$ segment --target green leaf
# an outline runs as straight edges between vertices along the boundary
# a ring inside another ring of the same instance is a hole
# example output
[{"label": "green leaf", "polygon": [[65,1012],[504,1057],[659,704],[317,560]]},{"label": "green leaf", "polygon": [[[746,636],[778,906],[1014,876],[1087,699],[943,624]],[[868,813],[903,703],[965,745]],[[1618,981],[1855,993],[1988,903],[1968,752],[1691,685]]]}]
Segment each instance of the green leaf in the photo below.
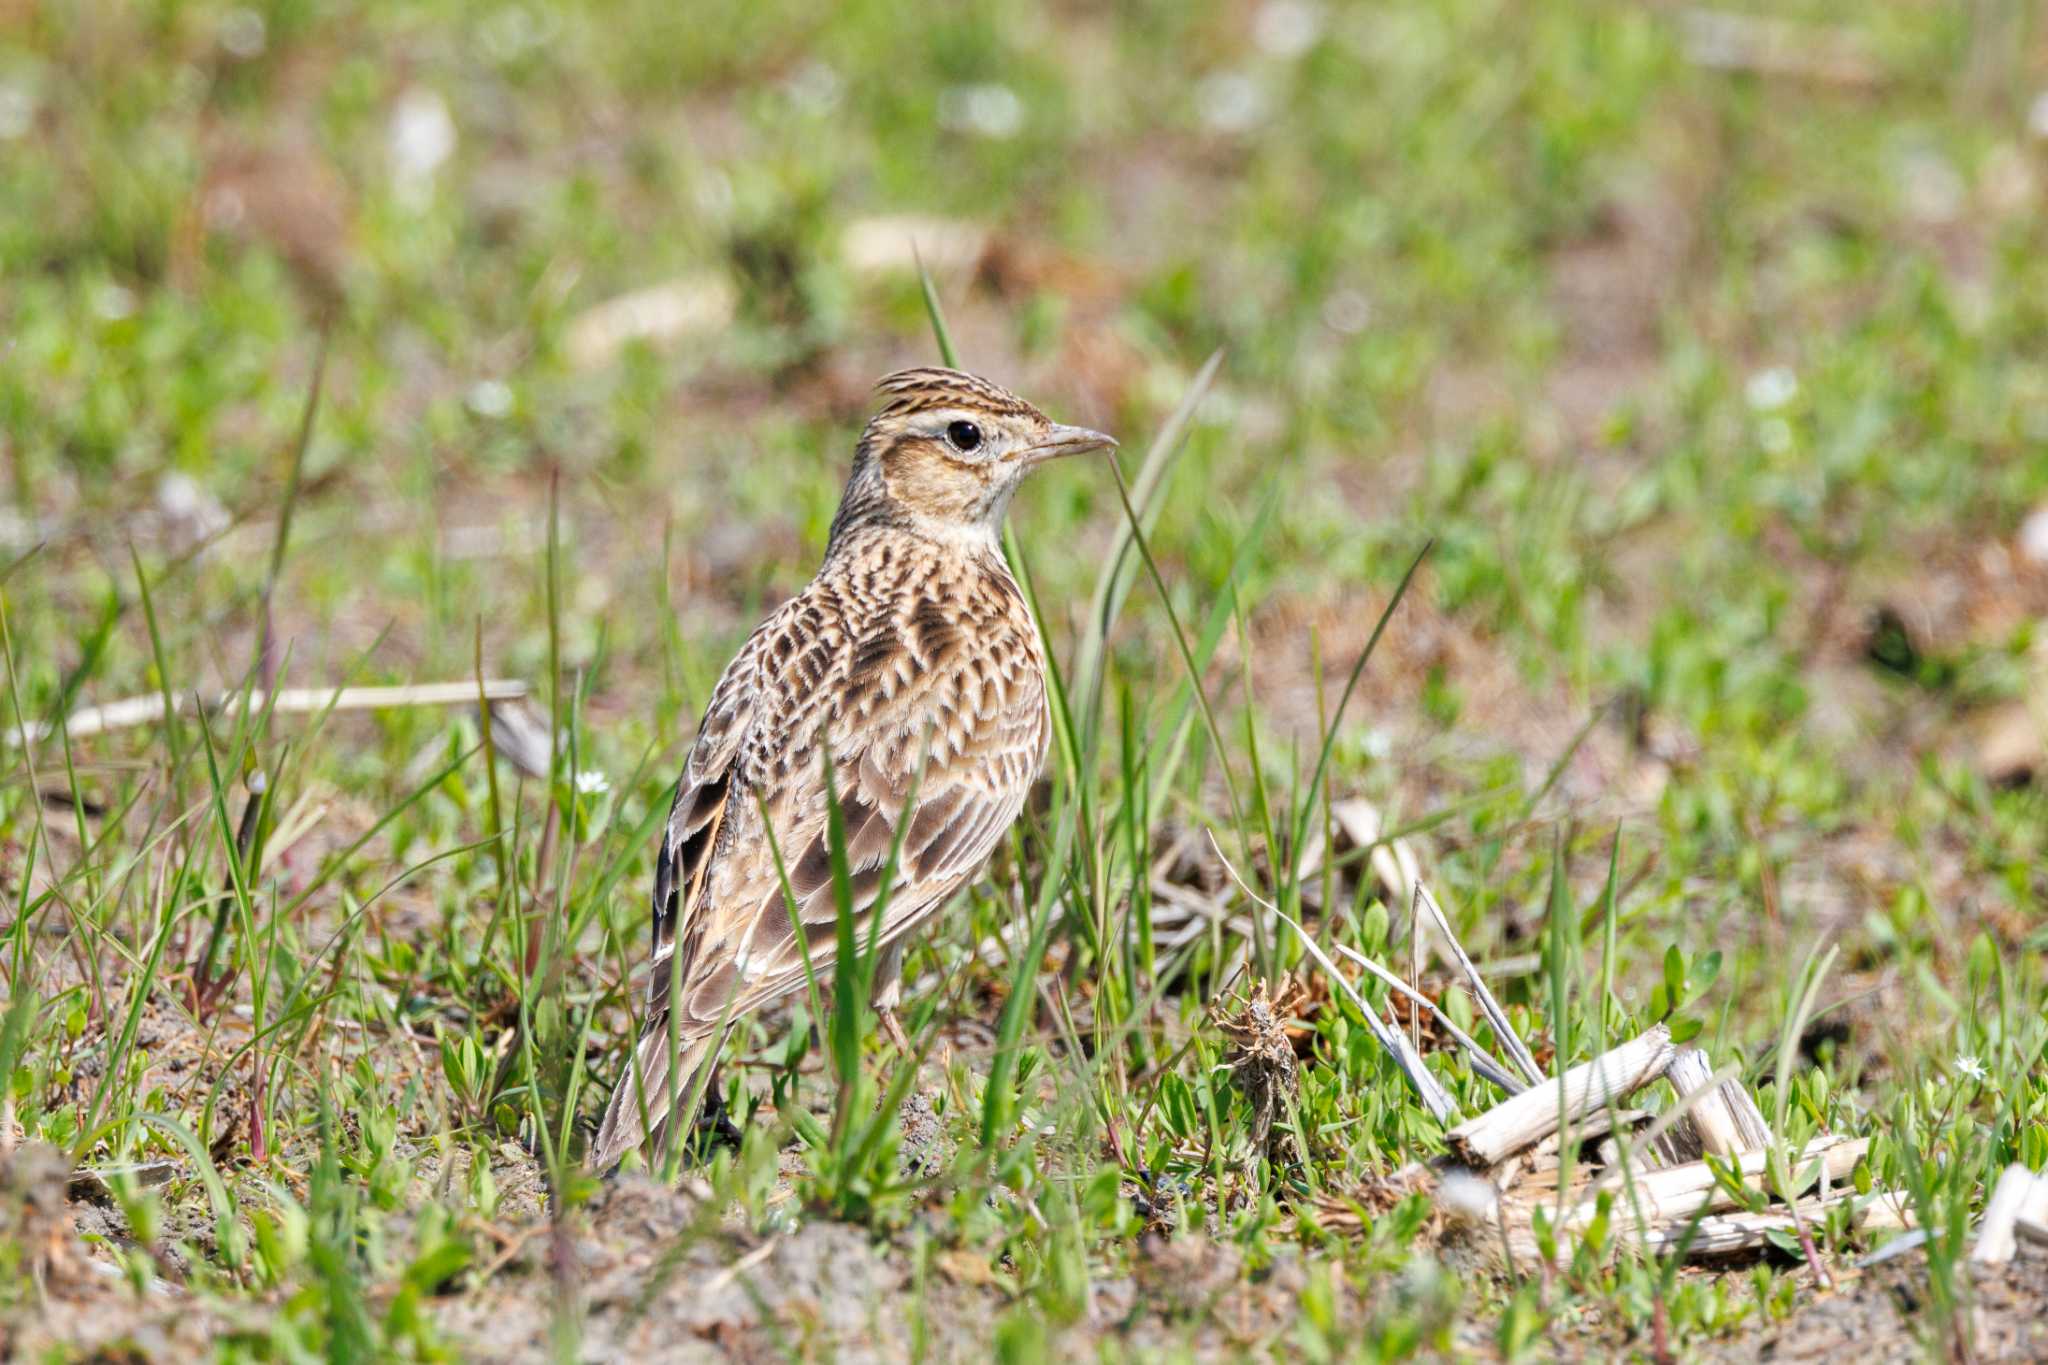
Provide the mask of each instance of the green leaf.
[{"label": "green leaf", "polygon": [[447,1235],[415,1258],[405,1271],[405,1280],[427,1293],[438,1293],[451,1280],[468,1267],[472,1259],[472,1249],[466,1239]]},{"label": "green leaf", "polygon": [[1694,960],[1691,969],[1692,991],[1694,995],[1702,993],[1711,987],[1718,978],[1722,966],[1723,956],[1719,950],[1713,950]]}]

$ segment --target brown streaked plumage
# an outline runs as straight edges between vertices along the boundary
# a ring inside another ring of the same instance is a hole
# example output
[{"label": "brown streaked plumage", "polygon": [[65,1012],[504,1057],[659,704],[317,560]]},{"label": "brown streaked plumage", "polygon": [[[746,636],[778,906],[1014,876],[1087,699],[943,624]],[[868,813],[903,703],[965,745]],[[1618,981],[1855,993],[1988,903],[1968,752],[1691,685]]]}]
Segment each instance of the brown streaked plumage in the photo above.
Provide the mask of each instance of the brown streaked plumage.
[{"label": "brown streaked plumage", "polygon": [[868,936],[880,880],[900,826],[903,845],[881,925],[877,1004],[892,1007],[904,937],[974,877],[1017,815],[1045,757],[1049,729],[1042,643],[997,539],[1012,492],[1030,468],[1060,455],[1115,446],[1107,435],[1054,423],[1036,408],[985,379],[950,369],[909,369],[881,380],[882,406],[864,430],[818,575],[757,628],[717,683],[682,775],[658,856],[653,899],[654,944],[643,1033],[590,1153],[591,1166],[603,1171],[644,1142],[657,1149],[697,1070],[715,1054],[722,1024],[803,987],[805,942],[814,969],[829,973],[836,953],[825,764],[842,810],[858,933]]}]

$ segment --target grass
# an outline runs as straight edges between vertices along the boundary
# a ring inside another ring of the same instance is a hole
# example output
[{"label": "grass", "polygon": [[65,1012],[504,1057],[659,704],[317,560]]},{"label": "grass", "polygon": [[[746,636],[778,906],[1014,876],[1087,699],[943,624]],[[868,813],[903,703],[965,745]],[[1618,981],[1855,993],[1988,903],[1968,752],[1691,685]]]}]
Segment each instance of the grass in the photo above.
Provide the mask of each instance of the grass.
[{"label": "grass", "polygon": [[[52,1353],[209,1322],[223,1358],[538,1355],[614,1348],[717,1290],[767,1350],[1128,1355],[1296,1351],[1313,1356],[1745,1349],[1849,1289],[1869,1239],[1833,1221],[1756,1265],[1709,1274],[1568,1239],[1554,1274],[1441,1256],[1424,1200],[1375,1193],[1443,1137],[1341,989],[1306,1010],[1291,1163],[1258,1142],[1207,1011],[1240,969],[1320,976],[1297,931],[1406,970],[1408,916],[1337,833],[1333,803],[1364,796],[1423,852],[1430,884],[1542,1062],[1559,1068],[1660,1020],[1737,1067],[1774,1124],[1774,1184],[1815,1131],[1873,1136],[1861,1183],[1907,1187],[1929,1239],[1906,1332],[1947,1353],[1971,1334],[1968,1220],[2005,1162],[2048,1163],[2041,792],[1980,742],[2002,723],[2039,748],[2037,620],[2048,594],[2020,530],[2048,492],[2044,145],[2027,131],[2040,36],[2016,7],[1799,7],[1862,51],[1872,88],[1715,70],[1691,58],[1682,16],[1627,7],[1145,5],[1102,16],[1011,7],[739,7],[681,30],[670,6],[39,6],[0,18],[0,121],[10,173],[0,204],[0,630],[8,727],[131,695],[520,677],[561,742],[541,775],[466,708],[283,717],[261,706],[6,749],[0,788],[0,1140],[112,1171],[113,1207],[82,1216],[91,1251],[133,1285],[0,1276],[0,1336],[58,1322]],[[1045,794],[908,966],[910,1057],[876,1041],[854,973],[736,1030],[720,1080],[737,1139],[701,1134],[672,1223],[638,1234],[576,1161],[632,1036],[654,832],[709,685],[750,626],[812,568],[873,376],[958,345],[965,362],[1123,440],[1119,477],[1055,470],[1019,497],[1010,546],[1061,672]],[[731,306],[710,328],[585,359],[577,325],[623,292],[710,281]],[[930,272],[855,258],[849,228],[910,212],[987,234],[971,263],[922,227]],[[796,1257],[849,1226],[835,1269],[888,1287],[835,1310]],[[1428,1063],[1463,1115],[1500,1095],[1450,1053]],[[624,1290],[564,1248],[642,1258]],[[1452,988],[1441,1008],[1498,1055],[1490,1025]],[[0,1231],[0,1269],[40,1255],[19,1221]],[[151,1186],[117,1169],[162,1158],[176,1174]]]}]

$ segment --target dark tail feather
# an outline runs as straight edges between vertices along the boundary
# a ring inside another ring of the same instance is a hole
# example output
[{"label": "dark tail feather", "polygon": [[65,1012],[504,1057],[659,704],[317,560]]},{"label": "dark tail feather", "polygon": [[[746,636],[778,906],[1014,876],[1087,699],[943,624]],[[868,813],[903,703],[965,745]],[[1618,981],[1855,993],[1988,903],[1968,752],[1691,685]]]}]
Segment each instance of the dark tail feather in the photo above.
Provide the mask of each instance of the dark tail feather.
[{"label": "dark tail feather", "polygon": [[715,1037],[680,1037],[676,1043],[676,1076],[681,1078],[681,1091],[671,1089],[670,1040],[665,1019],[651,1022],[637,1045],[632,1062],[612,1093],[603,1122],[586,1160],[590,1170],[601,1175],[611,1170],[628,1152],[646,1146],[651,1154],[661,1152],[673,1106],[688,1101],[688,1090]]}]

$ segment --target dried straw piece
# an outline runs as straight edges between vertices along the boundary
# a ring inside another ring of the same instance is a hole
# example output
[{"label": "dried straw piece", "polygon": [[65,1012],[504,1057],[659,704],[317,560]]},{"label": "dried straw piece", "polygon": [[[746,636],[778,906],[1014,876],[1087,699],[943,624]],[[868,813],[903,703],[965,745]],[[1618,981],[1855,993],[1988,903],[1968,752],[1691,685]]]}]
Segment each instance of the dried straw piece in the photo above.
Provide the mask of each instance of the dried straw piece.
[{"label": "dried straw piece", "polygon": [[613,297],[585,310],[568,324],[563,336],[563,350],[574,369],[587,370],[610,364],[632,341],[664,346],[689,336],[719,332],[730,323],[739,297],[734,285],[717,271],[702,271]]},{"label": "dried straw piece", "polygon": [[[1913,1219],[1910,1197],[1900,1190],[1878,1190],[1867,1196],[1841,1195],[1831,1198],[1814,1197],[1798,1202],[1796,1220],[1792,1210],[1717,1212],[1654,1219],[1641,1228],[1625,1215],[1626,1199],[1617,1196],[1615,1210],[1625,1213],[1616,1224],[1622,1233],[1613,1240],[1616,1247],[1628,1241],[1651,1253],[1670,1252],[1683,1244],[1687,1261],[1711,1260],[1760,1251],[1769,1245],[1773,1233],[1794,1234],[1802,1223],[1809,1226],[1838,1207],[1849,1204],[1851,1223],[1866,1233],[1911,1227]],[[1524,1223],[1510,1234],[1509,1245],[1513,1255],[1541,1259],[1533,1235]],[[1560,1242],[1560,1256],[1567,1254]]]},{"label": "dried straw piece", "polygon": [[[1730,1157],[1767,1147],[1771,1141],[1767,1123],[1742,1084],[1728,1079],[1694,1102],[1689,1112],[1676,1122],[1671,1133],[1679,1149],[1691,1153]],[[1688,1047],[1678,1050],[1665,1074],[1681,1101],[1710,1085],[1714,1074],[1711,1060],[1703,1050]]]},{"label": "dried straw piece", "polygon": [[1998,1179],[1986,1204],[1970,1259],[1976,1265],[1994,1265],[2010,1261],[2017,1252],[2017,1225],[2020,1217],[2038,1199],[2048,1198],[2048,1194],[2037,1194],[2037,1190],[2048,1190],[2048,1181],[2019,1162],[2007,1166]]},{"label": "dried straw piece", "polygon": [[1369,862],[1379,880],[1388,893],[1390,905],[1412,901],[1414,889],[1420,880],[1420,861],[1409,841],[1401,837],[1384,838],[1384,822],[1378,810],[1369,802],[1360,797],[1337,802],[1331,809],[1332,818],[1356,847],[1370,849]]},{"label": "dried straw piece", "polygon": [[[390,686],[280,689],[273,700],[263,689],[252,689],[247,696],[247,705],[252,711],[293,714],[472,704],[480,700],[493,704],[523,699],[529,691],[524,683],[507,679]],[[161,720],[166,702],[160,693],[80,709],[64,719],[60,726],[73,740]],[[38,743],[59,732],[59,727],[29,721],[5,737],[13,745]],[[237,714],[245,702],[241,690],[222,691],[202,704],[209,715]],[[171,707],[179,715],[191,713],[201,702],[195,693],[173,693]]]},{"label": "dried straw piece", "polygon": [[1674,1052],[1667,1027],[1659,1024],[1641,1036],[1567,1071],[1562,1078],[1563,1105],[1556,1084],[1539,1085],[1452,1129],[1447,1136],[1453,1153],[1470,1166],[1489,1167],[1593,1112],[1623,1100],[1664,1073]]},{"label": "dried straw piece", "polygon": [[[1620,1171],[1607,1173],[1574,1189],[1575,1204],[1566,1221],[1574,1225],[1589,1221],[1595,1210],[1595,1197],[1603,1189],[1615,1190],[1615,1208],[1632,1212],[1638,1208],[1646,1221],[1684,1220],[1701,1211],[1713,1212],[1736,1207],[1740,1201],[1719,1178],[1711,1165],[1704,1160],[1679,1166],[1636,1172],[1624,1189]],[[1847,1178],[1868,1151],[1869,1139],[1850,1140],[1837,1135],[1827,1135],[1811,1141],[1791,1163],[1795,1181],[1819,1163],[1817,1175],[1824,1191]],[[1759,1149],[1718,1164],[1752,1187],[1767,1172],[1769,1153]]]},{"label": "dried straw piece", "polygon": [[539,715],[533,706],[521,697],[502,702],[493,702],[490,706],[493,745],[498,756],[507,760],[527,776],[537,779],[547,779],[551,774],[552,747],[549,738],[549,722],[547,717]]},{"label": "dried straw piece", "polygon": [[[1713,1214],[1703,1218],[1687,1249],[1688,1260],[1709,1259],[1763,1248],[1774,1232],[1793,1233],[1802,1222],[1810,1225],[1843,1201],[1816,1199],[1801,1201],[1797,1206],[1798,1218],[1787,1212]],[[1864,1197],[1853,1197],[1852,1223],[1865,1232],[1910,1227],[1913,1213],[1909,1197],[1903,1191],[1881,1190]],[[1640,1241],[1651,1252],[1661,1251],[1683,1243],[1691,1217],[1669,1221],[1647,1231]]]},{"label": "dried straw piece", "polygon": [[2030,1224],[2048,1229],[2048,1170],[2036,1173],[2030,1194],[2020,1209],[2017,1226],[2024,1238],[2026,1227]]}]

